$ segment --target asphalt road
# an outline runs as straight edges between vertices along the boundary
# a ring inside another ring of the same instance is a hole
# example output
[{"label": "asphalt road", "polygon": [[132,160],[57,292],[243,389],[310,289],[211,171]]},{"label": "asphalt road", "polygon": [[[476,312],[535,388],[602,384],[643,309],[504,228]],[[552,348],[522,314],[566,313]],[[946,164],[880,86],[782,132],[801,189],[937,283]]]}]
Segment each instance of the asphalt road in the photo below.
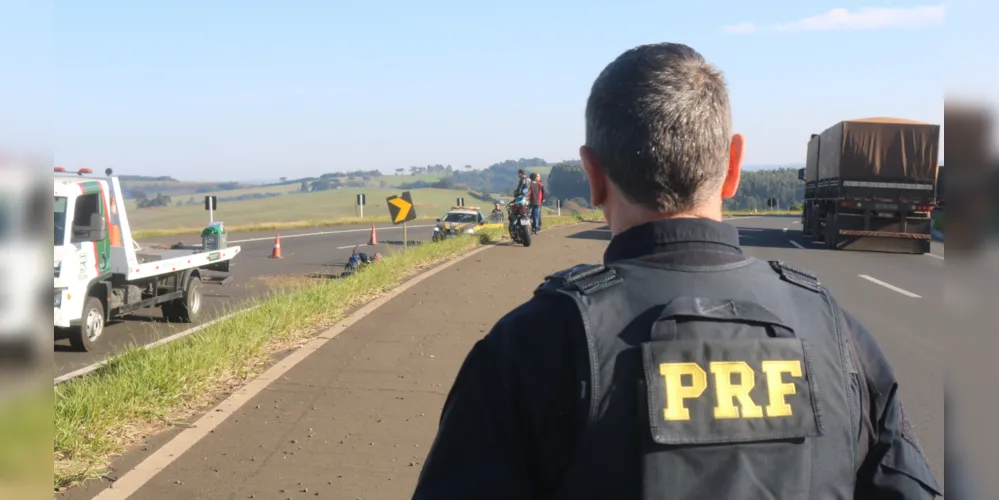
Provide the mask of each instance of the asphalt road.
[{"label": "asphalt road", "polygon": [[[132,498],[156,499],[179,498],[405,498],[410,496],[428,447],[432,443],[444,398],[468,350],[502,314],[526,299],[544,274],[582,262],[599,262],[610,234],[603,225],[591,224],[548,231],[529,249],[501,244],[427,279],[354,324],[278,378],[215,427],[170,456],[160,471],[144,478]],[[933,257],[824,250],[801,238],[793,218],[749,217],[729,221],[738,226],[746,253],[760,259],[778,259],[815,272],[845,308],[867,325],[890,358],[900,382],[900,392],[938,481],[943,483],[944,423],[943,403],[945,347],[939,336],[946,331],[938,314],[943,302],[944,246],[933,244]],[[171,436],[159,437],[117,461],[111,479],[117,479]],[[103,488],[93,481],[87,487],[66,492],[67,499],[91,498]],[[502,287],[467,286],[467,281],[505,283]]]},{"label": "asphalt road", "polygon": [[[282,259],[270,259],[277,232],[230,233],[228,237],[230,245],[242,246],[241,253],[234,259],[231,269],[234,278],[228,286],[207,285],[203,288],[204,298],[204,314],[200,324],[247,306],[248,301],[256,297],[262,297],[288,279],[295,279],[315,273],[337,273],[341,271],[354,246],[363,245],[358,250],[371,254],[378,252],[386,253],[402,246],[403,226],[376,225],[378,245],[372,247],[366,246],[369,240],[371,226],[334,226],[281,232]],[[92,352],[74,352],[66,339],[56,339],[54,356],[55,376],[61,376],[100,361],[130,345],[145,345],[178,332],[190,329],[197,324],[169,324],[164,321],[158,308],[148,308],[124,319],[110,323],[106,327],[99,350]],[[198,236],[148,238],[138,242],[143,248],[168,247],[174,243],[201,244]],[[407,227],[407,237],[411,242],[428,240],[433,223],[420,222]]]}]

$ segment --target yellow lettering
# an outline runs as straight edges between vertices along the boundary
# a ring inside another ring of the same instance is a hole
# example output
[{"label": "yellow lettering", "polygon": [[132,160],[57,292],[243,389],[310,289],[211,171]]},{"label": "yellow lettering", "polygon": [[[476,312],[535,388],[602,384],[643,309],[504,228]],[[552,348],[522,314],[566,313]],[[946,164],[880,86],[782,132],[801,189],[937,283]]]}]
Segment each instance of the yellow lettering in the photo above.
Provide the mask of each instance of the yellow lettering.
[{"label": "yellow lettering", "polygon": [[802,377],[801,362],[796,360],[792,361],[787,360],[779,361],[774,361],[763,361],[762,369],[766,375],[769,397],[769,403],[767,407],[767,415],[771,417],[786,416],[792,416],[792,407],[786,402],[786,396],[797,393],[794,383],[783,383],[782,373],[787,373],[794,377]]},{"label": "yellow lettering", "polygon": [[[710,368],[715,377],[717,404],[714,410],[715,419],[739,418],[741,409],[741,417],[746,418],[763,418],[763,409],[752,400],[749,392],[755,387],[755,374],[752,368],[745,362],[740,361],[736,362],[710,362]],[[739,374],[740,380],[738,384],[732,383],[732,374]],[[735,399],[740,403],[738,408],[734,403]]]},{"label": "yellow lettering", "polygon": [[[703,393],[707,386],[707,376],[704,370],[695,363],[661,363],[660,372],[665,382],[666,404],[664,411],[664,420],[690,420],[690,412],[684,405],[684,399],[696,399]],[[689,375],[692,380],[691,385],[682,385],[682,375]]]}]

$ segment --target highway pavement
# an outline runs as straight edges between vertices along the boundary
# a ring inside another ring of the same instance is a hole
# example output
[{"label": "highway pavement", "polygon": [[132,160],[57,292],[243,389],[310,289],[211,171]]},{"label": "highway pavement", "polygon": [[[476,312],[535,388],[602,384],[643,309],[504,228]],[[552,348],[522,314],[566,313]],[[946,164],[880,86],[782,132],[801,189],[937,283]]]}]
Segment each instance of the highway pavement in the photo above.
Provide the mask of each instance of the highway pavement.
[{"label": "highway pavement", "polygon": [[[468,350],[506,312],[528,298],[544,274],[579,263],[600,261],[610,234],[602,224],[585,224],[546,231],[530,249],[499,244],[424,280],[344,330],[255,393],[234,395],[230,406],[208,413],[194,437],[174,433],[155,438],[118,460],[109,479],[123,483],[99,495],[96,500],[126,499],[123,488],[135,487],[131,498],[149,499],[268,498],[409,498],[435,432],[444,398]],[[937,313],[943,304],[944,247],[934,243],[932,255],[905,255],[825,250],[802,238],[794,217],[746,217],[729,221],[738,227],[746,253],[765,260],[779,259],[816,273],[844,307],[868,326],[891,360],[900,381],[900,393],[934,471],[943,484],[945,326]],[[96,498],[103,487],[97,481],[63,494],[70,499]],[[155,456],[155,466],[140,466],[133,474],[128,472],[169,439],[170,452]],[[494,287],[468,286],[469,281],[498,284]]]},{"label": "highway pavement", "polygon": [[[204,310],[202,321],[196,324],[169,324],[164,321],[158,308],[148,308],[122,320],[111,322],[106,326],[100,348],[93,352],[78,352],[71,349],[67,339],[56,339],[54,361],[56,377],[63,376],[98,362],[130,345],[145,345],[212,320],[232,311],[246,307],[252,299],[261,297],[289,280],[300,279],[314,273],[340,273],[355,245],[363,245],[357,250],[371,254],[378,252],[386,253],[402,247],[402,225],[380,224],[375,226],[379,245],[368,247],[371,226],[335,226],[276,232],[270,231],[228,234],[229,244],[242,246],[241,253],[234,259],[231,269],[234,278],[228,286],[209,285],[203,286]],[[169,236],[140,240],[139,244],[145,249],[166,248],[178,242],[190,245],[200,244],[200,236]],[[407,228],[407,237],[412,242],[429,240],[433,223],[417,222]],[[270,259],[275,237],[280,232],[283,259]]]}]

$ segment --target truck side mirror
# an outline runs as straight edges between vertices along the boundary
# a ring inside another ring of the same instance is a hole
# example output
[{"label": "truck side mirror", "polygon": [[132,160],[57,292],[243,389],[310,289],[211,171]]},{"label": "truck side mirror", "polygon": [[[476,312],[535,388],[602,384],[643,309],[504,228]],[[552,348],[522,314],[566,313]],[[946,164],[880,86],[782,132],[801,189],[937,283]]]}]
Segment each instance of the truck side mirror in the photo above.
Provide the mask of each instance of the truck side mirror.
[{"label": "truck side mirror", "polygon": [[74,225],[72,229],[72,243],[85,242],[94,242],[101,241],[107,238],[107,220],[98,213],[91,213],[89,224],[85,226]]},{"label": "truck side mirror", "polygon": [[805,179],[805,170],[803,167],[802,169],[798,169],[798,179],[804,181]]}]

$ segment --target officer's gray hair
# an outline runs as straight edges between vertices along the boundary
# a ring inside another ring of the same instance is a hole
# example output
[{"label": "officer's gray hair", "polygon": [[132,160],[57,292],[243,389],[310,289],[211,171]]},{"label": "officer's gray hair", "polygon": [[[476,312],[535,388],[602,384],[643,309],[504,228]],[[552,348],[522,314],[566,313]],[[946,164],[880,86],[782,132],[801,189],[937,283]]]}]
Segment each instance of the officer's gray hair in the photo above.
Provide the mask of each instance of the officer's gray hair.
[{"label": "officer's gray hair", "polygon": [[610,178],[630,201],[664,213],[677,213],[689,211],[720,187],[725,177],[732,131],[729,100],[724,76],[692,48],[682,44],[664,43],[640,46],[625,52],[604,69],[593,84],[586,108],[586,144],[593,152]]}]

